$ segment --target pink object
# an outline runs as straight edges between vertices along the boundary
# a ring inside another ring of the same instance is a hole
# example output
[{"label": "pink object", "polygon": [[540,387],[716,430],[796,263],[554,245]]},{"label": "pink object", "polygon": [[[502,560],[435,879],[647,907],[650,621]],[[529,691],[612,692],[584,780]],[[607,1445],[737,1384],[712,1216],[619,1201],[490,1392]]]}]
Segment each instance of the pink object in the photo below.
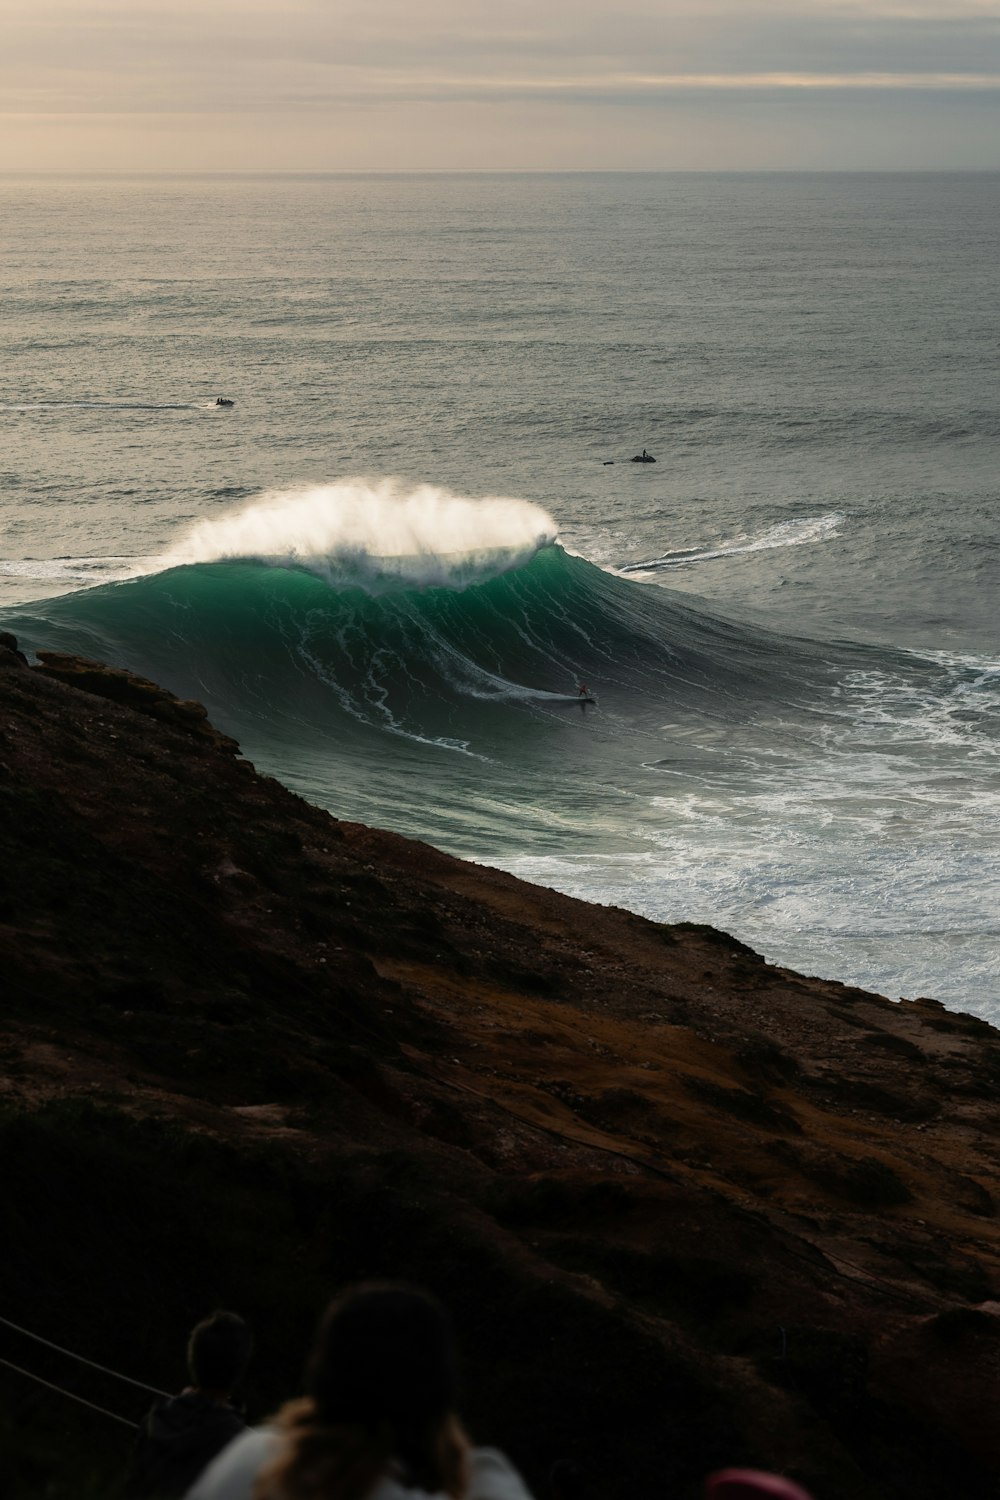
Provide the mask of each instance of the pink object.
[{"label": "pink object", "polygon": [[706,1480],[705,1493],[706,1500],[811,1500],[810,1495],[799,1485],[778,1475],[747,1469],[727,1469],[713,1474]]}]

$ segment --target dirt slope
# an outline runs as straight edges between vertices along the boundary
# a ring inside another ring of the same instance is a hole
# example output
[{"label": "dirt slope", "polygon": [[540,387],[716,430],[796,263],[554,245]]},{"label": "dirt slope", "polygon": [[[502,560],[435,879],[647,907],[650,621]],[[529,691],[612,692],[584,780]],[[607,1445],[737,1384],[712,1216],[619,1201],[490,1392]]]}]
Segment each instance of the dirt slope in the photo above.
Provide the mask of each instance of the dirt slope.
[{"label": "dirt slope", "polygon": [[[347,1278],[399,1274],[435,1288],[455,1307],[467,1351],[469,1421],[477,1435],[508,1447],[541,1495],[550,1463],[570,1456],[583,1466],[595,1496],[697,1496],[704,1471],[739,1460],[784,1470],[810,1484],[818,1499],[995,1495],[1000,1470],[996,1412],[1000,1350],[999,1034],[928,999],[901,1003],[773,968],[725,934],[584,904],[383,832],[336,821],[255,772],[195,706],[124,672],[47,653],[32,669],[7,642],[0,650],[0,1161],[4,1316],[154,1384],[176,1385],[185,1326],[212,1304],[236,1305],[256,1322],[261,1352],[248,1396],[258,1417],[293,1389],[310,1323],[326,1296]],[[82,1454],[105,1492],[123,1443],[1,1369],[14,1494],[81,1494]],[[63,1383],[67,1367],[0,1328],[0,1355]]]}]

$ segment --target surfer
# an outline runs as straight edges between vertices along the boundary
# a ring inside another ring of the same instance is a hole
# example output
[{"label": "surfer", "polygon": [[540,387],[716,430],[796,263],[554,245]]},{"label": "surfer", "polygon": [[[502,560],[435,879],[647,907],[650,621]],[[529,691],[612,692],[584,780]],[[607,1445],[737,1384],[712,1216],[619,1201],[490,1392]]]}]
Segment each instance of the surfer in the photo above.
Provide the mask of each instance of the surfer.
[{"label": "surfer", "polygon": [[588,698],[591,696],[589,687],[584,683],[579,683],[578,696],[581,698]]}]

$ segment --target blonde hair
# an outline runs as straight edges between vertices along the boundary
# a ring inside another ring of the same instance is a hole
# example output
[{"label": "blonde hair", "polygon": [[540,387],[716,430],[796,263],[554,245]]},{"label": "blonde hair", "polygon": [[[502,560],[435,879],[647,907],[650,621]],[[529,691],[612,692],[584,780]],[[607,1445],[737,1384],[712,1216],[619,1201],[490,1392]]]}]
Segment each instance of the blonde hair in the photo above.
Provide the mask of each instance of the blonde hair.
[{"label": "blonde hair", "polygon": [[[279,1413],[276,1426],[283,1441],[280,1454],[258,1476],[253,1500],[365,1500],[381,1479],[398,1465],[396,1436],[388,1423],[372,1428],[345,1425],[327,1426],[318,1419],[313,1400],[306,1398],[288,1403]],[[455,1416],[448,1416],[436,1430],[422,1433],[421,1452],[412,1453],[410,1462],[401,1466],[401,1482],[432,1495],[443,1494],[463,1500],[468,1484],[467,1460],[468,1442]]]}]

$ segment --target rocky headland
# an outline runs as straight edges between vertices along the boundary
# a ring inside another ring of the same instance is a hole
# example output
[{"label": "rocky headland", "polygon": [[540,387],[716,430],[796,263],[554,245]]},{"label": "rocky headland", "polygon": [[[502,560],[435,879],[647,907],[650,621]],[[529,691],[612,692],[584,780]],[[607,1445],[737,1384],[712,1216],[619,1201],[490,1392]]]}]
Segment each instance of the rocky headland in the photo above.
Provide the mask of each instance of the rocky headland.
[{"label": "rocky headland", "polygon": [[[255,1324],[258,1347],[247,1398],[258,1418],[295,1389],[312,1322],[333,1289],[360,1276],[401,1276],[434,1289],[454,1308],[466,1352],[466,1419],[475,1436],[508,1449],[542,1500],[550,1465],[574,1459],[594,1500],[696,1498],[705,1472],[735,1462],[777,1469],[801,1480],[821,1500],[918,1500],[996,1495],[1000,1469],[1000,1222],[1000,1033],[927,998],[898,1002],[773,967],[725,933],[584,904],[390,834],[333,819],[254,770],[200,708],[126,672],[47,652],[32,667],[8,636],[0,647],[0,1316],[158,1388],[182,1385],[185,1331],[212,1306],[233,1306]],[[129,1447],[128,1430],[0,1366],[0,1465],[11,1497],[111,1495]],[[0,1357],[135,1421],[148,1399],[0,1324]]]}]

